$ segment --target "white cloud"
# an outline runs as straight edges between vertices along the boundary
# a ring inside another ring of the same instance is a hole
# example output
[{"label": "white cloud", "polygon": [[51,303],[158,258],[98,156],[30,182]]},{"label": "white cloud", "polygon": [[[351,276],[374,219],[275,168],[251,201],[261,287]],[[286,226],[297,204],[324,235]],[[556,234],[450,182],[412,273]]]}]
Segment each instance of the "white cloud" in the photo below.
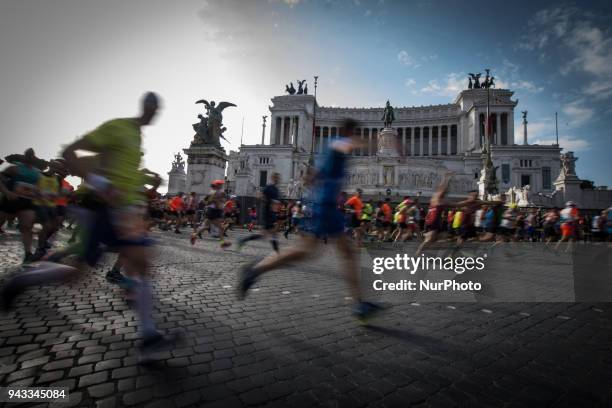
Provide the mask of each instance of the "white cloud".
[{"label": "white cloud", "polygon": [[[532,122],[528,122],[528,144],[550,145],[556,144],[555,127],[554,118],[551,118]],[[591,146],[590,142],[585,139],[566,134],[568,128],[560,121],[559,131],[560,135],[559,140],[559,144],[565,151],[583,151],[588,150]],[[522,121],[515,121],[515,143],[522,144],[523,138],[523,126]]]},{"label": "white cloud", "polygon": [[420,64],[411,56],[404,50],[402,50],[398,53],[397,58],[400,63],[404,65],[412,68],[416,68],[420,66]]},{"label": "white cloud", "polygon": [[502,65],[498,70],[491,72],[495,77],[496,88],[510,89],[516,91],[525,91],[532,94],[538,93],[544,90],[544,87],[538,85],[533,81],[522,79],[521,66],[506,59],[502,60]]},{"label": "white cloud", "polygon": [[595,98],[596,99],[605,99],[612,96],[612,79],[605,80],[603,79],[599,81],[592,82],[582,90],[585,94]]},{"label": "white cloud", "polygon": [[581,102],[577,101],[567,105],[562,108],[562,112],[566,114],[569,118],[569,126],[579,126],[585,123],[593,117],[594,111],[593,109],[583,106]]},{"label": "white cloud", "polygon": [[463,73],[449,73],[443,81],[433,80],[428,81],[427,85],[421,88],[419,92],[442,96],[455,96],[466,88],[466,75]]},{"label": "white cloud", "polygon": [[434,54],[423,56],[416,58],[412,56],[405,50],[400,50],[397,56],[398,61],[402,64],[409,67],[414,68],[421,67],[423,63],[428,63],[433,61],[437,59],[439,55]]},{"label": "white cloud", "polygon": [[416,83],[416,81],[412,78],[407,78],[404,83],[406,87],[410,88],[414,86]]},{"label": "white cloud", "polygon": [[511,83],[511,89],[520,90],[524,90],[530,93],[537,93],[541,92],[544,88],[536,85],[534,82],[525,80],[519,80]]},{"label": "white cloud", "polygon": [[592,15],[576,7],[559,6],[539,11],[529,20],[527,33],[522,37],[517,47],[529,51],[536,51],[545,58],[552,48],[557,47],[558,51],[563,57],[564,63],[560,66],[559,70],[562,75],[568,75],[573,72],[584,73],[591,76],[590,82],[583,90],[584,94],[600,99],[605,99],[612,96],[612,36],[606,27],[602,28],[596,24]]}]

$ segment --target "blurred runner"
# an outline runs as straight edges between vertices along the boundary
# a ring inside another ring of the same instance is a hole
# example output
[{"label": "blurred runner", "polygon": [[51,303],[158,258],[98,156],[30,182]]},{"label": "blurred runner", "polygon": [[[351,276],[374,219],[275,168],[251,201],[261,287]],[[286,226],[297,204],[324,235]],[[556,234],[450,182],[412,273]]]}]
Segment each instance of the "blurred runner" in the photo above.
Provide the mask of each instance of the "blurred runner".
[{"label": "blurred runner", "polygon": [[342,126],[345,132],[344,136],[332,142],[324,160],[315,175],[315,182],[313,187],[314,199],[312,234],[303,234],[298,245],[279,254],[272,254],[254,265],[249,265],[244,268],[239,279],[237,290],[239,298],[244,298],[249,290],[264,273],[302,259],[310,255],[314,255],[319,243],[318,237],[327,236],[336,240],[337,248],[340,253],[345,264],[345,279],[348,284],[352,298],[356,301],[353,313],[363,321],[382,308],[378,305],[365,301],[362,297],[360,286],[358,257],[344,232],[344,217],[338,206],[338,198],[345,179],[345,172],[348,158],[352,150],[361,146],[360,136],[354,133],[356,122],[348,118]]},{"label": "blurred runner", "polygon": [[[224,216],[223,210],[225,202],[225,193],[223,190],[224,180],[214,180],[211,184],[211,190],[207,198],[207,205],[206,216],[208,223],[208,227],[213,226],[217,229],[219,236],[221,248],[228,248],[232,243],[224,241],[226,227],[224,223],[223,214]],[[198,237],[201,237],[202,230],[206,229],[206,222],[204,225],[194,230],[191,236],[191,244],[194,245]]]},{"label": "blurred runner", "polygon": [[38,181],[41,174],[40,169],[35,165],[41,160],[36,157],[34,150],[30,148],[12,165],[2,171],[2,178],[6,180],[6,183],[0,179],[0,191],[3,195],[2,201],[0,205],[0,227],[10,217],[15,217],[18,219],[24,251],[24,264],[31,261],[35,258],[31,251],[32,247],[33,233],[32,228],[36,217],[35,208],[33,201],[38,195]]},{"label": "blurred runner", "polygon": [[280,193],[277,186],[280,181],[280,174],[275,172],[271,177],[271,183],[265,186],[260,196],[263,201],[263,209],[264,225],[263,234],[252,234],[242,238],[238,242],[238,251],[248,242],[266,237],[270,242],[274,251],[278,254],[279,250],[278,241],[276,235],[276,215],[280,202]]},{"label": "blurred runner", "polygon": [[[156,329],[152,314],[152,295],[148,273],[149,248],[150,242],[145,236],[146,228],[143,216],[145,209],[142,191],[145,181],[139,168],[141,159],[141,127],[149,124],[157,112],[159,104],[156,94],[147,93],[143,99],[141,116],[135,118],[115,119],[104,123],[96,129],[68,146],[63,153],[67,166],[73,174],[84,178],[97,203],[89,213],[84,229],[86,235],[81,256],[89,265],[95,265],[101,253],[99,246],[103,244],[118,251],[127,274],[133,280],[136,308],[140,321],[142,340],[140,349],[142,358],[147,361],[152,352],[174,346],[176,336],[165,336]],[[29,287],[56,282],[64,282],[83,273],[84,267],[75,268],[57,263],[44,262],[26,269],[7,281],[2,291],[3,306],[9,307],[14,297]],[[90,166],[87,161],[79,158],[76,153],[80,150],[96,153],[97,166]]]}]

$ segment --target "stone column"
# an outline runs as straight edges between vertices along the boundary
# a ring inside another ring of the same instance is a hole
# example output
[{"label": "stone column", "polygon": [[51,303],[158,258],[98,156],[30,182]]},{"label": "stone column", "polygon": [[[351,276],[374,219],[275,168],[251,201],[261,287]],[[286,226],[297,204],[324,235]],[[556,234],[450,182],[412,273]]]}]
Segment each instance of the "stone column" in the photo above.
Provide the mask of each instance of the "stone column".
[{"label": "stone column", "polygon": [[402,142],[401,146],[402,152],[401,150],[401,155],[404,156],[406,152],[406,129],[408,128],[403,128],[402,131]]},{"label": "stone column", "polygon": [[323,153],[323,147],[325,144],[325,139],[323,139],[323,126],[319,126],[319,153]]},{"label": "stone column", "polygon": [[285,132],[285,116],[281,117],[281,129],[280,133],[279,144],[284,144]]},{"label": "stone column", "polygon": [[372,156],[372,128],[368,128],[368,156]]},{"label": "stone column", "polygon": [[413,127],[409,129],[411,129],[411,136],[410,140],[411,146],[410,152],[411,150],[411,156],[415,156],[415,135],[415,128]]},{"label": "stone column", "polygon": [[508,113],[508,118],[507,122],[508,130],[508,144],[512,146],[515,142],[514,131],[514,119],[513,110],[512,113]]},{"label": "stone column", "polygon": [[424,147],[423,146],[423,127],[419,127],[419,150],[420,156],[423,156]]},{"label": "stone column", "polygon": [[[271,114],[270,121],[270,136],[269,145],[273,145],[275,144],[275,140],[276,128],[277,128],[276,123],[276,116],[272,115]],[[263,143],[261,144],[266,144],[264,143]]]},{"label": "stone column", "polygon": [[359,155],[362,156],[364,155],[365,148],[363,147],[364,137],[364,128],[360,128],[360,139],[362,143],[362,145],[359,150]]},{"label": "stone column", "polygon": [[321,126],[319,126],[318,137],[319,135],[319,148],[318,152],[321,153],[323,152],[323,147],[324,143],[323,136],[323,127]]},{"label": "stone column", "polygon": [[450,156],[451,154],[451,136],[452,126],[451,124],[447,124],[447,155]]},{"label": "stone column", "polygon": [[437,138],[438,144],[437,151],[437,155],[442,155],[442,126],[437,126]]},{"label": "stone column", "polygon": [[429,129],[428,134],[428,155],[431,156],[432,156],[433,150],[432,145],[433,147],[433,128],[434,127],[430,126],[427,128]]},{"label": "stone column", "polygon": [[498,113],[496,115],[496,145],[501,145],[501,115],[502,114]]},{"label": "stone column", "polygon": [[523,145],[528,145],[528,139],[527,128],[527,124],[528,122],[526,118],[524,118],[523,123]]}]

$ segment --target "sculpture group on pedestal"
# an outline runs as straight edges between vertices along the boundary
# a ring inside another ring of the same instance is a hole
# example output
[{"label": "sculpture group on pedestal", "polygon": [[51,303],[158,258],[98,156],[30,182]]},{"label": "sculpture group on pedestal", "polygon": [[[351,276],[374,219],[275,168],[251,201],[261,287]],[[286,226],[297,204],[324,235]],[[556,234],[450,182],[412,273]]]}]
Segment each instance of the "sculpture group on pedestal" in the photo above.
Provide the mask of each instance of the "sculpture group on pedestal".
[{"label": "sculpture group on pedestal", "polygon": [[226,130],[222,123],[222,111],[226,108],[231,106],[235,107],[235,104],[227,102],[222,102],[216,105],[214,101],[209,102],[204,99],[196,101],[196,104],[201,103],[205,105],[207,116],[198,115],[200,122],[193,124],[193,128],[196,133],[192,142],[191,141],[191,146],[195,146],[208,145],[219,148],[221,147],[220,138],[222,138],[227,141],[223,134]]},{"label": "sculpture group on pedestal", "polygon": [[571,176],[575,176],[575,158],[572,151],[561,155],[560,156],[561,166],[561,170],[560,177]]},{"label": "sculpture group on pedestal", "polygon": [[490,70],[486,68],[486,76],[484,81],[481,85],[480,78],[482,73],[473,74],[475,73],[468,73],[469,80],[468,85],[468,89],[487,89],[495,87],[494,76],[490,76]]},{"label": "sculpture group on pedestal", "polygon": [[184,172],[185,168],[185,163],[180,153],[176,153],[174,156],[175,160],[172,163],[172,171],[175,171]]},{"label": "sculpture group on pedestal", "polygon": [[516,187],[512,187],[505,193],[506,197],[510,197],[510,203],[515,204],[521,207],[524,207],[532,205],[529,195],[530,191],[530,185],[525,186],[520,188]]},{"label": "sculpture group on pedestal", "polygon": [[306,80],[297,80],[298,86],[297,92],[292,82],[291,81],[289,85],[286,85],[286,87],[285,92],[286,92],[290,95],[298,94],[299,95],[303,95],[301,94],[307,95],[308,93],[308,88],[306,84]]},{"label": "sculpture group on pedestal", "polygon": [[295,182],[292,178],[287,185],[286,194],[288,198],[296,199],[301,197],[303,184],[300,180],[295,180]]},{"label": "sculpture group on pedestal", "polygon": [[482,153],[483,165],[481,171],[481,180],[484,184],[484,193],[488,195],[498,194],[498,183],[496,173],[499,166],[494,167],[492,162],[490,150],[485,143]]}]

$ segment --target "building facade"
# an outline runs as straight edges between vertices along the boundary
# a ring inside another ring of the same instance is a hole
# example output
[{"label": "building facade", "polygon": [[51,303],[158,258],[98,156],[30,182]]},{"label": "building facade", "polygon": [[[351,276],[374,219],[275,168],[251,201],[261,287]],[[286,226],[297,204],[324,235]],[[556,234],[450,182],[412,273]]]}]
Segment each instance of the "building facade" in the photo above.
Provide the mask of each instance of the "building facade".
[{"label": "building facade", "polygon": [[470,89],[460,92],[452,103],[442,105],[395,108],[395,120],[392,125],[396,132],[396,155],[379,155],[379,136],[383,128],[382,117],[384,108],[343,108],[318,106],[313,95],[285,95],[272,98],[269,144],[253,145],[242,145],[239,151],[230,151],[227,175],[230,188],[238,195],[255,195],[258,189],[268,183],[273,172],[281,173],[281,189],[289,196],[299,196],[301,178],[305,172],[312,152],[315,160],[320,159],[331,142],[343,134],[342,124],[344,119],[350,117],[358,122],[358,132],[365,145],[353,153],[350,159],[346,190],[350,192],[361,188],[367,196],[391,195],[395,196],[412,195],[420,192],[427,197],[433,192],[445,173],[451,170],[454,174],[450,186],[450,197],[463,197],[467,191],[476,189],[482,166],[481,152],[485,139],[485,120],[488,100],[492,119],[491,154],[501,192],[513,187],[529,186],[531,194],[551,194],[555,189],[554,182],[560,174],[560,147],[556,145],[533,145],[515,142],[514,112],[518,102],[512,99],[513,92],[505,89]]}]

